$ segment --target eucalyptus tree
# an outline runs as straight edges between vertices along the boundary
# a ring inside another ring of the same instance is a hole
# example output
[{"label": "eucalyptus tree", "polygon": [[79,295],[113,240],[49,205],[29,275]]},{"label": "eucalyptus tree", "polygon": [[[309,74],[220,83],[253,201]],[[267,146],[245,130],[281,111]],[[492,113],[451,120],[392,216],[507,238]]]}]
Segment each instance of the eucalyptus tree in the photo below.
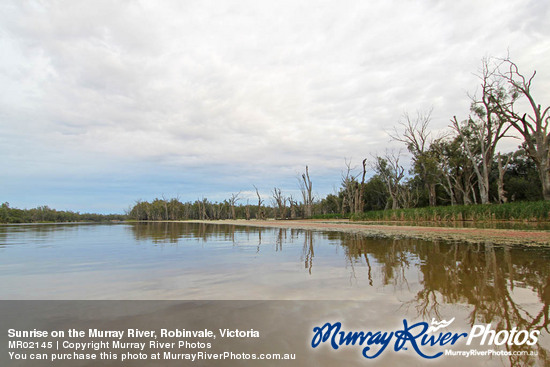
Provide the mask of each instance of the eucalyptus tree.
[{"label": "eucalyptus tree", "polygon": [[[388,192],[391,198],[392,205],[392,209],[398,209],[399,207],[400,192],[403,188],[401,184],[402,179],[405,177],[405,169],[399,162],[400,156],[399,152],[398,154],[387,152],[384,157],[379,156],[375,156],[374,159],[373,167],[386,186]],[[386,210],[389,203],[388,200],[386,207]]]},{"label": "eucalyptus tree", "polygon": [[428,193],[429,205],[433,206],[437,205],[436,187],[438,182],[437,177],[437,165],[438,159],[429,148],[432,141],[429,125],[431,118],[432,109],[426,112],[417,112],[416,118],[411,117],[407,112],[403,116],[403,120],[398,122],[402,129],[402,133],[396,129],[391,135],[392,139],[406,144],[408,151],[412,154],[413,170],[419,175],[423,182]]},{"label": "eucalyptus tree", "polygon": [[502,111],[512,105],[516,97],[514,93],[510,94],[503,86],[502,80],[499,76],[498,65],[494,65],[489,59],[485,58],[482,61],[481,76],[481,98],[472,97],[471,114],[466,120],[459,122],[455,115],[451,121],[451,126],[458,134],[462,140],[463,147],[474,168],[477,179],[478,188],[482,205],[489,202],[489,178],[498,142],[503,138],[510,127],[508,118]]},{"label": "eucalyptus tree", "polygon": [[466,205],[477,202],[474,186],[475,182],[475,174],[472,163],[462,148],[462,144],[460,136],[451,137],[447,136],[435,140],[431,143],[430,150],[434,156],[438,156],[438,171],[439,173],[437,177],[438,183],[444,190],[449,198],[451,206],[460,203]]}]

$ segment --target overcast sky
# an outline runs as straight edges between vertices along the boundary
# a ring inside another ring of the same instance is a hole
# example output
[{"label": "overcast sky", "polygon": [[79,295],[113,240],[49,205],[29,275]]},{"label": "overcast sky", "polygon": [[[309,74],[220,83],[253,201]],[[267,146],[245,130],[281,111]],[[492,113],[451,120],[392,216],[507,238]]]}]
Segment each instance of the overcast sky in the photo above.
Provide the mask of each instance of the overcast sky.
[{"label": "overcast sky", "polygon": [[[84,212],[122,212],[137,199],[148,200],[163,196],[191,200],[204,197],[218,202],[241,190],[244,198],[252,193],[254,183],[266,196],[275,185],[290,194],[298,191],[297,177],[308,164],[315,194],[323,196],[337,189],[346,158],[357,166],[363,158],[401,145],[391,142],[388,134],[406,111],[411,114],[433,108],[431,127],[436,131],[446,130],[451,117],[466,118],[469,108],[468,92],[475,93],[479,81],[475,75],[484,56],[506,56],[507,52],[526,74],[536,69],[535,96],[544,106],[550,104],[550,2],[538,0],[313,1],[219,1],[134,1],[130,0],[58,1],[1,0],[0,9],[0,200],[15,207],[29,208],[41,205]],[[503,148],[516,146],[518,142],[507,142]]]}]

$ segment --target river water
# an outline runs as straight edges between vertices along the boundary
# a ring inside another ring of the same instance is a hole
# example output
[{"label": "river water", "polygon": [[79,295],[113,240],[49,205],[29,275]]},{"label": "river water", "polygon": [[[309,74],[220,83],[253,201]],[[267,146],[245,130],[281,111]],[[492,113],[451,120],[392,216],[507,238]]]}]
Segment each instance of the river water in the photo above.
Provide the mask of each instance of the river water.
[{"label": "river water", "polygon": [[[434,242],[406,239],[384,239],[344,233],[193,223],[139,223],[135,224],[69,224],[9,225],[0,227],[0,300],[112,300],[273,301],[279,307],[297,307],[295,317],[316,316],[310,323],[341,319],[381,331],[402,324],[402,319],[424,321],[455,319],[453,326],[468,331],[473,325],[491,323],[494,329],[540,331],[537,345],[519,348],[530,353],[539,353],[537,357],[493,357],[480,360],[485,365],[545,365],[550,347],[548,331],[550,299],[550,249],[540,247]],[[460,365],[468,360],[447,357],[445,365]],[[349,362],[354,363],[356,355],[348,353]],[[279,305],[279,301],[295,301]]]}]

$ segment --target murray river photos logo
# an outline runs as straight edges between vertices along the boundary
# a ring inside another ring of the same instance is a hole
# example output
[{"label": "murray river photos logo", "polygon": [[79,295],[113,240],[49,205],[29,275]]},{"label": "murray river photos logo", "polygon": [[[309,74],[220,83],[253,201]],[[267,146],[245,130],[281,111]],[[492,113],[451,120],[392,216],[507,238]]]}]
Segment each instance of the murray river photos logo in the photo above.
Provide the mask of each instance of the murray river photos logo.
[{"label": "murray river photos logo", "polygon": [[532,346],[537,343],[540,332],[536,331],[519,330],[515,327],[511,330],[493,330],[491,324],[477,324],[473,326],[469,333],[463,332],[459,333],[439,330],[449,327],[455,319],[437,321],[433,318],[431,325],[426,322],[420,322],[411,324],[404,318],[403,323],[403,328],[395,331],[343,331],[341,322],[325,323],[322,327],[317,326],[313,328],[314,334],[311,343],[313,349],[325,342],[336,350],[343,346],[354,346],[362,348],[363,357],[373,359],[381,355],[391,345],[396,353],[402,350],[413,350],[420,356],[427,359],[434,359],[443,355],[445,351],[425,351],[429,347],[440,347],[451,346],[464,341],[469,346],[474,342],[488,346],[513,345],[517,346],[526,345]]}]

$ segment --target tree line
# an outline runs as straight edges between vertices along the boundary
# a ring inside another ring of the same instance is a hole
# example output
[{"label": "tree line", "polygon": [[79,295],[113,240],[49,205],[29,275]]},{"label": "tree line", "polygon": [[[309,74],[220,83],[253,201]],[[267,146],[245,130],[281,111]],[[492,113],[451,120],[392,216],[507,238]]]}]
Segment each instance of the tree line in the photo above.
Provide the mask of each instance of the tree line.
[{"label": "tree line", "polygon": [[[406,112],[390,134],[392,140],[403,144],[411,158],[408,171],[403,163],[404,156],[401,151],[388,151],[365,158],[357,168],[346,160],[338,191],[321,198],[314,197],[308,166],[298,180],[301,196],[284,195],[282,189],[275,186],[268,197],[262,197],[254,185],[258,203],[243,202],[240,192],[221,202],[212,202],[204,199],[183,203],[176,199],[156,199],[151,202],[139,201],[127,212],[130,218],[138,220],[151,220],[265,218],[309,218],[321,215],[346,216],[369,211],[432,206],[484,204],[523,201],[550,200],[550,136],[547,128],[550,121],[549,106],[543,107],[537,103],[533,94],[533,85],[536,72],[522,75],[516,63],[507,58],[482,58],[479,76],[478,94],[469,95],[471,105],[467,115],[449,117],[449,129],[435,136],[430,128],[432,110],[421,111],[412,116]],[[514,152],[500,153],[497,148],[502,139],[518,139],[518,147]]]},{"label": "tree line", "polygon": [[41,206],[30,209],[24,209],[12,208],[8,202],[6,202],[0,205],[0,223],[34,223],[57,222],[93,222],[116,221],[121,221],[127,219],[126,215],[112,214],[106,214],[82,213],[70,211],[63,211],[50,208],[47,206]]}]

